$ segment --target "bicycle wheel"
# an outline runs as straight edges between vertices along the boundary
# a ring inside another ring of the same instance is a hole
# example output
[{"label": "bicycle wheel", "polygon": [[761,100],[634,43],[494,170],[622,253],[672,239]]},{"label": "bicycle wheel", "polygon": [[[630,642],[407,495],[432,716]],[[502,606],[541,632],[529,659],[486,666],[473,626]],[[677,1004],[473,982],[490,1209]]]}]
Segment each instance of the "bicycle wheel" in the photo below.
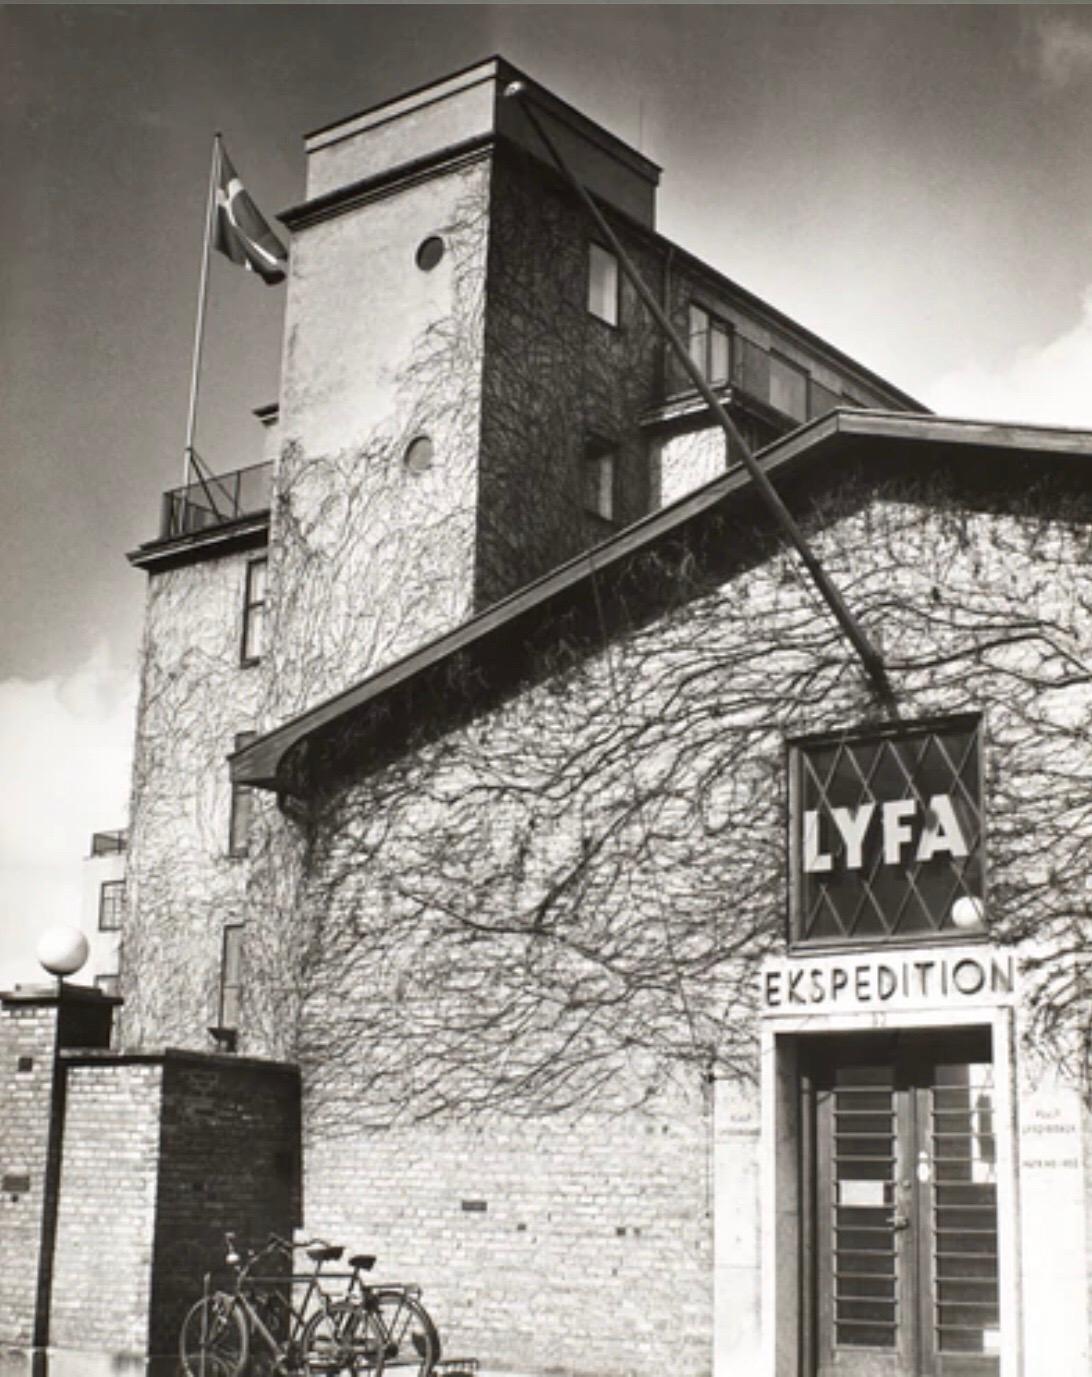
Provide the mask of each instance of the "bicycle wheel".
[{"label": "bicycle wheel", "polygon": [[243,1316],[227,1295],[215,1294],[199,1301],[186,1313],[180,1333],[179,1345],[182,1368],[187,1377],[240,1377],[246,1366],[248,1355],[248,1333]]},{"label": "bicycle wheel", "polygon": [[384,1365],[387,1370],[397,1369],[397,1377],[428,1377],[441,1357],[441,1344],[435,1325],[422,1304],[416,1297],[401,1289],[376,1289],[369,1294],[368,1308],[378,1322],[377,1329],[383,1340]]},{"label": "bicycle wheel", "polygon": [[342,1301],[333,1304],[311,1316],[304,1329],[300,1343],[301,1368],[306,1377],[331,1377],[344,1371],[354,1377],[366,1372],[369,1377],[380,1377],[383,1365],[381,1346],[377,1343],[368,1344],[366,1318],[358,1306],[352,1302]]}]

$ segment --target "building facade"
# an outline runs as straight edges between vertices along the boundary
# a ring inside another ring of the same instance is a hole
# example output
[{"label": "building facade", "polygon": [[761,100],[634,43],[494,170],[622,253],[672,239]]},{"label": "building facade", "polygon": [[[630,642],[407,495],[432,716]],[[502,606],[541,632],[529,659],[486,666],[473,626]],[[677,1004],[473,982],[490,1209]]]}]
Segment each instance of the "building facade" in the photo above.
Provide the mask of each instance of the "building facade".
[{"label": "building facade", "polygon": [[161,534],[130,557],[149,579],[121,971],[126,1052],[231,1050],[300,1067],[304,1229],[378,1252],[383,1274],[418,1279],[449,1345],[497,1371],[798,1377],[1074,1377],[1088,1371],[1092,1219],[1087,1091],[1092,604],[1088,433],[943,420],[655,232],[655,165],[531,82],[529,99],[675,326],[885,662],[893,703],[870,681],[622,271],[506,88],[520,75],[497,58],[308,137],[307,201],[283,217],[293,235],[279,404],[266,410],[268,465],[168,495]]},{"label": "building facade", "polygon": [[125,907],[125,870],[127,834],[124,830],[93,832],[84,863],[81,888],[80,928],[88,937],[90,947],[87,970],[97,987],[105,994],[113,997],[119,991],[120,943]]}]

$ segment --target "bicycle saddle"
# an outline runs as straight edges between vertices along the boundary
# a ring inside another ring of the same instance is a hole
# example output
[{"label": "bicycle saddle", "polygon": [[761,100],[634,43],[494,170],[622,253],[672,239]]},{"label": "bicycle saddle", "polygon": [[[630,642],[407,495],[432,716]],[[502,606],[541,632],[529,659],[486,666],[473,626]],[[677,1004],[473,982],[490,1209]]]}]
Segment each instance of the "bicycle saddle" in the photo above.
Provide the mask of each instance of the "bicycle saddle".
[{"label": "bicycle saddle", "polygon": [[317,1263],[336,1261],[340,1259],[344,1252],[344,1248],[340,1246],[326,1245],[314,1245],[307,1248],[307,1256]]},{"label": "bicycle saddle", "polygon": [[348,1259],[349,1265],[355,1269],[369,1271],[374,1267],[376,1260],[376,1255],[357,1254],[352,1256]]}]

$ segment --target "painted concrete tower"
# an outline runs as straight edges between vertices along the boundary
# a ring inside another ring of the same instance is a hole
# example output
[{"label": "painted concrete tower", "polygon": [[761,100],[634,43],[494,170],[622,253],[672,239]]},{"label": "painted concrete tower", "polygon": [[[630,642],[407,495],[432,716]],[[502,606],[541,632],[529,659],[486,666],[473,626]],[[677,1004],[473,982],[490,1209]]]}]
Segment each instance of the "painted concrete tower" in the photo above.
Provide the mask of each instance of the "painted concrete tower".
[{"label": "painted concrete tower", "polygon": [[[535,519],[549,530],[536,560],[498,557],[497,543],[526,543],[531,479],[547,462],[564,489],[579,482],[567,452],[581,413],[590,331],[583,328],[585,234],[566,226],[519,289],[520,320],[498,290],[551,234],[550,198],[540,160],[527,176],[534,135],[504,88],[519,74],[495,58],[439,83],[308,136],[307,201],[284,216],[293,236],[283,362],[272,574],[275,614],[267,667],[270,723],[313,704],[433,638],[588,541],[558,541],[557,520]],[[654,165],[540,89],[536,96],[579,174],[604,201],[650,229],[657,172]],[[577,332],[559,318],[561,274],[569,280]],[[540,410],[537,442],[530,437],[534,393],[549,400]],[[566,387],[557,387],[557,365],[567,368]]]}]

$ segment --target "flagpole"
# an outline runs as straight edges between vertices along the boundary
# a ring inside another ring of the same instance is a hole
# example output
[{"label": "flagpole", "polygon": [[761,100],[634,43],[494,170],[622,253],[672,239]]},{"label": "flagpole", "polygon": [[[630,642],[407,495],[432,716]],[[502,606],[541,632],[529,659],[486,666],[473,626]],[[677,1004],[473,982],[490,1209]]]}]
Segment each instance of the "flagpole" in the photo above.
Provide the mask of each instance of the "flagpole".
[{"label": "flagpole", "polygon": [[183,468],[183,486],[188,488],[194,456],[194,442],[201,359],[207,298],[209,265],[217,180],[220,163],[220,132],[214,136],[204,228],[204,238],[193,352],[189,406]]}]

